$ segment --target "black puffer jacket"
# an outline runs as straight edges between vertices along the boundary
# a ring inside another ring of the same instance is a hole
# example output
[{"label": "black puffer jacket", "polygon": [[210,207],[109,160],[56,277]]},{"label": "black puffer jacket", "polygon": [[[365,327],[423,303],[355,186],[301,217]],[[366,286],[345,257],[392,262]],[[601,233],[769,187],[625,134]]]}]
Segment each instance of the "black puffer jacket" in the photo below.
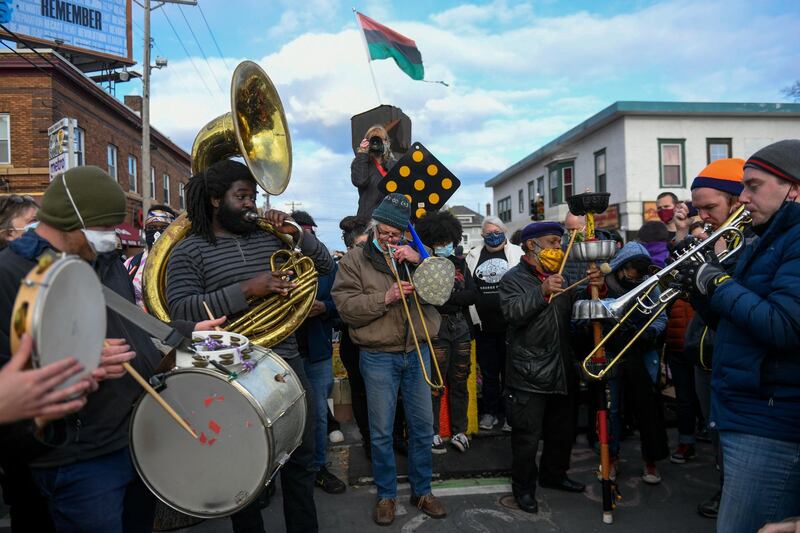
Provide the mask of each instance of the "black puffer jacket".
[{"label": "black puffer jacket", "polygon": [[504,275],[499,286],[500,306],[508,327],[506,338],[507,350],[505,382],[508,388],[528,392],[567,395],[569,377],[574,371],[569,336],[572,305],[580,291],[575,290],[558,298],[552,303],[548,303],[540,289],[542,284],[530,265],[523,260]]},{"label": "black puffer jacket", "polygon": [[[351,164],[351,183],[358,188],[359,198],[357,216],[366,218],[370,218],[375,208],[379,205],[386,194],[380,190],[378,186],[383,178],[369,153],[357,153]],[[390,162],[386,167],[386,171],[393,166]]]}]

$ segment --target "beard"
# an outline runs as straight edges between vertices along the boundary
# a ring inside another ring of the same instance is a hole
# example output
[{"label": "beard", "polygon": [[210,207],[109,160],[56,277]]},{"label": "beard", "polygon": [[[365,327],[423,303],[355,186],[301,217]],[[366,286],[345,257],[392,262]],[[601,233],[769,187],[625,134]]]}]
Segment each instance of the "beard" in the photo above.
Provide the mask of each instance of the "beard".
[{"label": "beard", "polygon": [[218,208],[217,215],[217,220],[222,228],[231,233],[238,235],[247,235],[257,230],[258,226],[256,222],[251,222],[245,219],[244,214],[249,210],[237,210],[230,208],[225,202]]}]

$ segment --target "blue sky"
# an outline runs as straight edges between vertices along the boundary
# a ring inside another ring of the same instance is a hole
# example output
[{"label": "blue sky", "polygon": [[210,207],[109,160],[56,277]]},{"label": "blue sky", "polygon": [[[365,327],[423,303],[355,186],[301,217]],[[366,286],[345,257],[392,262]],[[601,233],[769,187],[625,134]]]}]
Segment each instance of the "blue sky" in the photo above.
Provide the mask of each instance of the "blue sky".
[{"label": "blue sky", "polygon": [[[412,81],[389,61],[372,62],[383,101],[400,107],[413,119],[413,139],[424,143],[463,183],[450,202],[476,209],[492,199],[483,182],[569,128],[617,100],[718,101],[786,102],[781,90],[800,77],[800,8],[796,1],[585,1],[483,2],[371,0],[354,5],[358,10],[415,40],[422,54],[427,79],[448,81],[450,87]],[[197,131],[209,120],[227,110],[231,69],[244,58],[260,62],[276,85],[285,107],[293,138],[294,171],[290,187],[272,205],[298,200],[316,218],[324,241],[331,247],[340,247],[338,221],[356,210],[357,193],[349,183],[350,117],[378,104],[350,4],[336,0],[280,1],[232,0],[199,0],[224,56],[219,54],[196,7],[167,5],[152,13],[153,54],[169,57],[169,68],[154,71],[152,82],[152,123],[188,150]],[[135,57],[141,59],[143,18],[141,8],[134,6]],[[139,81],[117,86],[117,94],[142,93]],[[183,15],[199,40],[194,41]],[[173,34],[167,16],[180,37]]]}]

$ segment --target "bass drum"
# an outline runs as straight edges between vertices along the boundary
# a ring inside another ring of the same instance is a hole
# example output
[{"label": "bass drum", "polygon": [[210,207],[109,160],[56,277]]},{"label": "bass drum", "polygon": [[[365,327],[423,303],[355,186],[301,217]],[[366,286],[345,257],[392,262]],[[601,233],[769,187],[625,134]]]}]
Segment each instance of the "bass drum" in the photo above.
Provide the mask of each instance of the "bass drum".
[{"label": "bass drum", "polygon": [[184,368],[173,370],[162,377],[161,395],[177,412],[181,413],[199,436],[195,441],[148,395],[143,395],[135,406],[131,421],[130,444],[135,467],[148,488],[163,502],[176,510],[195,517],[210,518],[229,515],[245,507],[255,499],[301,441],[306,418],[305,392],[298,377],[285,361],[269,349],[254,347],[251,360],[256,367],[235,377],[204,368]]}]

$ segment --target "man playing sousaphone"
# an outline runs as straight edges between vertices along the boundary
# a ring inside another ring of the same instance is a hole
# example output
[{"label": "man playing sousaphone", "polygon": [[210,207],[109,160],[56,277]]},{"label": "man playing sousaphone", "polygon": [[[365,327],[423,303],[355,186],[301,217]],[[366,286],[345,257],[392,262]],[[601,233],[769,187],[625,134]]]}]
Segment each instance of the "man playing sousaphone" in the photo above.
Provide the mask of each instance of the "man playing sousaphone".
[{"label": "man playing sousaphone", "polygon": [[[287,295],[296,285],[285,278],[287,272],[270,272],[270,257],[285,245],[278,237],[259,228],[258,224],[245,219],[245,214],[256,212],[256,181],[246,166],[233,160],[221,160],[190,179],[186,188],[188,218],[191,223],[190,235],[176,246],[168,261],[166,292],[170,315],[174,318],[199,320],[207,316],[204,303],[208,305],[215,315],[234,318],[249,309],[248,300],[274,294]],[[306,419],[302,443],[281,471],[281,483],[287,532],[304,532],[317,531],[317,517],[313,498],[315,480],[313,416]],[[311,232],[303,232],[301,252],[311,258],[317,271],[322,274],[332,270],[334,263],[327,249]],[[311,390],[306,379],[294,334],[271,348],[286,361],[299,376],[306,391],[306,403]],[[232,516],[234,531],[252,531],[263,530],[260,505],[257,501]],[[267,213],[266,220],[282,233],[295,234],[297,228],[285,223],[289,215],[272,209]]]},{"label": "man playing sousaphone", "polygon": [[[128,448],[128,427],[132,407],[142,390],[133,378],[126,375],[121,365],[128,361],[141,374],[149,378],[154,372],[161,359],[148,334],[127,322],[118,313],[108,310],[106,325],[106,344],[101,361],[107,378],[120,378],[104,381],[79,412],[44,430],[53,440],[13,454],[3,441],[0,457],[11,491],[14,505],[23,505],[24,519],[37,521],[35,526],[24,524],[20,531],[50,531],[53,525],[41,525],[50,516],[56,530],[121,532],[126,531],[150,532],[152,528],[155,500],[135,473]],[[0,354],[10,354],[11,318],[20,284],[44,254],[63,252],[76,255],[91,264],[104,285],[133,303],[133,290],[124,267],[115,251],[117,238],[113,228],[125,219],[126,197],[119,185],[103,170],[90,166],[75,168],[55,179],[43,195],[38,227],[12,242],[0,255]],[[47,504],[38,510],[30,505],[39,498],[38,490]],[[188,336],[192,324],[177,325]],[[103,300],[89,303],[103,307]],[[80,312],[79,302],[75,302],[76,312]],[[203,328],[214,327],[208,321]]]},{"label": "man playing sousaphone", "polygon": [[[331,293],[342,320],[349,326],[350,337],[360,348],[360,367],[367,391],[373,475],[379,497],[374,512],[374,520],[379,525],[389,525],[394,521],[397,490],[396,464],[392,446],[392,434],[398,391],[402,393],[409,434],[408,461],[409,481],[411,485],[411,503],[433,518],[442,518],[447,515],[444,506],[431,492],[433,422],[431,392],[424,378],[422,363],[430,376],[430,353],[427,345],[420,342],[421,355],[417,353],[407,317],[403,312],[402,299],[414,290],[410,281],[396,281],[387,253],[392,253],[398,263],[418,264],[422,258],[411,246],[400,245],[411,214],[409,201],[398,192],[386,196],[372,214],[369,241],[346,254],[339,264],[339,271]],[[428,331],[439,331],[440,316],[433,306],[423,305],[424,318],[413,312],[414,331],[423,332],[422,319],[426,320]]]}]

